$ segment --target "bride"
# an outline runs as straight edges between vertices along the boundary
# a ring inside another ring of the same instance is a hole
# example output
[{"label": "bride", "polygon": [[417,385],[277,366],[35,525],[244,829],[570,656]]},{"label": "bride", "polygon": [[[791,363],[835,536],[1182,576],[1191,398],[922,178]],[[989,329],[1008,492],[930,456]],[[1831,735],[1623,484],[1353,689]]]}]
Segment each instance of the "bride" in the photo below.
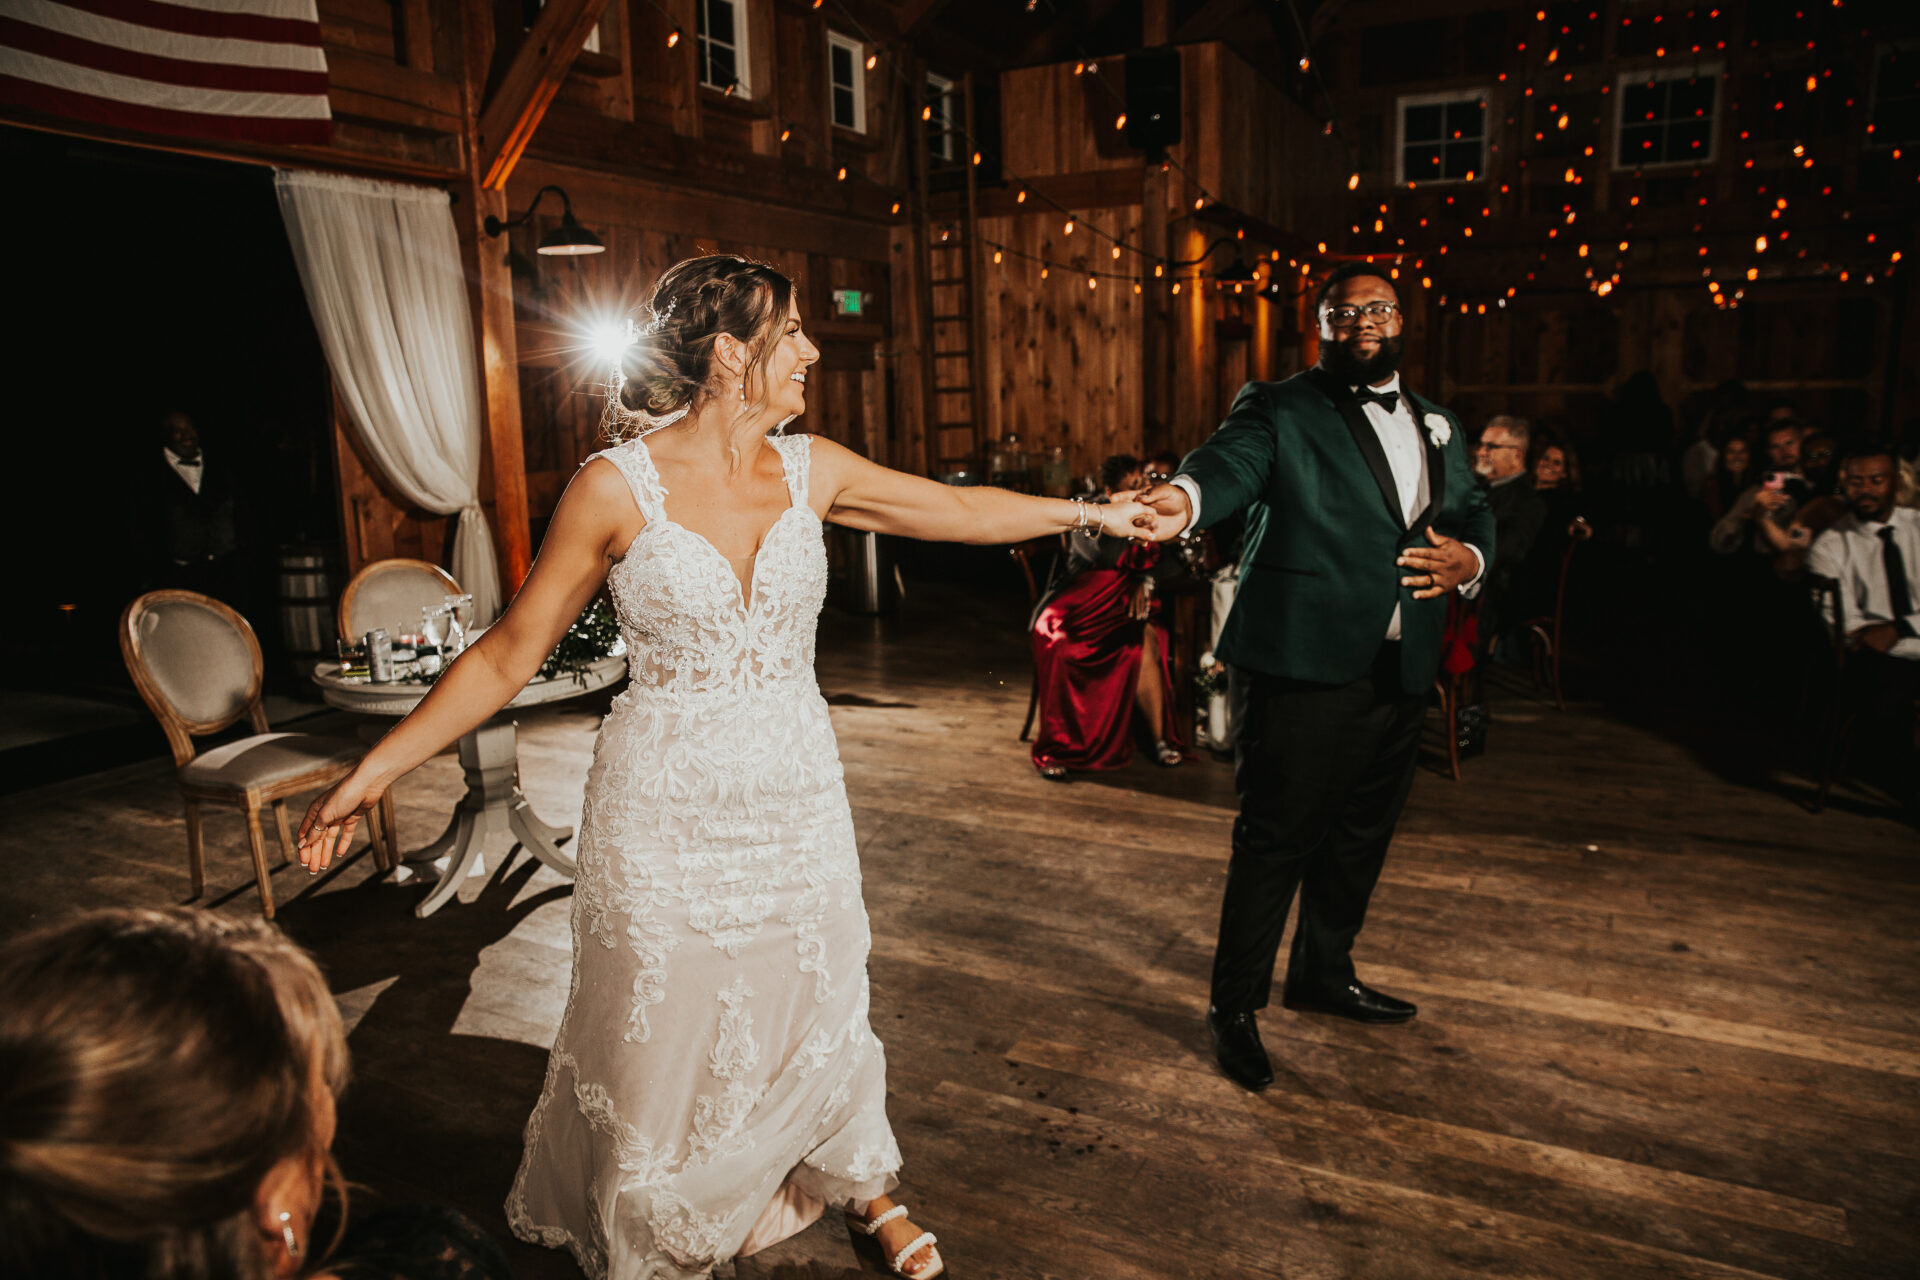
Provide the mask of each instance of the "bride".
[{"label": "bride", "polygon": [[502,707],[533,675],[570,622],[605,584],[621,621],[632,673],[596,740],[577,849],[571,990],[506,1211],[516,1235],[569,1250],[594,1280],[695,1277],[801,1230],[832,1204],[878,1243],[892,1272],[918,1280],[943,1273],[936,1242],[890,1200],[901,1161],[885,1112],[884,1051],[868,1022],[868,934],[855,841],[835,740],[813,673],[816,625],[827,577],[822,521],[889,534],[977,543],[1014,542],[1083,527],[1144,537],[1145,508],[954,488],[883,468],[829,441],[777,432],[805,408],[806,374],[820,354],[804,332],[792,282],[767,265],[721,254],[679,262],[657,282],[647,336],[625,356],[610,420],[646,428],[587,460],[563,495],[532,571],[510,607],[348,778],[314,802],[299,831],[300,861],[313,873],[326,867],[391,783]]}]

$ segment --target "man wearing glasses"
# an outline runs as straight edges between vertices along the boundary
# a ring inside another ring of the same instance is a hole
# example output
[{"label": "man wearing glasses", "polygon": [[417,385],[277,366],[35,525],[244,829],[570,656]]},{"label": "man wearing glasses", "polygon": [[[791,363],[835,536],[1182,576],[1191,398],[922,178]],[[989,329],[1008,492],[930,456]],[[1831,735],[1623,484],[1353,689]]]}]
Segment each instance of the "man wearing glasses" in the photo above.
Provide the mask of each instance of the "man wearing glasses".
[{"label": "man wearing glasses", "polygon": [[1494,544],[1493,522],[1454,416],[1401,385],[1402,323],[1396,291],[1384,268],[1353,262],[1333,271],[1316,300],[1320,345],[1318,366],[1284,382],[1246,384],[1217,433],[1186,457],[1174,479],[1141,495],[1158,516],[1157,539],[1246,513],[1239,591],[1215,652],[1228,665],[1239,801],[1212,978],[1208,1024],[1223,1071],[1248,1089],[1264,1089],[1274,1078],[1254,1018],[1268,1003],[1279,943],[1296,889],[1302,903],[1281,1000],[1286,1007],[1378,1023],[1405,1022],[1416,1007],[1360,983],[1350,955],[1412,779],[1423,708],[1438,671],[1447,594],[1477,589]]},{"label": "man wearing glasses", "polygon": [[[1532,430],[1526,419],[1498,414],[1489,419],[1473,452],[1473,468],[1486,487],[1488,504],[1495,520],[1495,541],[1498,549],[1489,576],[1489,595],[1482,609],[1481,632],[1510,643],[1516,638],[1509,634],[1529,611],[1532,570],[1529,560],[1547,517],[1547,504],[1536,490],[1527,462]],[[1476,735],[1484,737],[1484,728],[1476,723]]]}]

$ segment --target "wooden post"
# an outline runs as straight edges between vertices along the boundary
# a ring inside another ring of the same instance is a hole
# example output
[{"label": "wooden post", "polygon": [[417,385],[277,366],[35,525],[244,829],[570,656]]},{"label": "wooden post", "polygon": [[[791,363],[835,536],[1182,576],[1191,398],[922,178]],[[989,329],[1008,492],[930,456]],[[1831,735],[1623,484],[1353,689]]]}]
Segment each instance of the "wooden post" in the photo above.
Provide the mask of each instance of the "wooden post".
[{"label": "wooden post", "polygon": [[519,382],[512,282],[506,236],[488,237],[483,224],[488,217],[509,217],[505,192],[485,189],[481,168],[492,163],[480,146],[481,88],[485,83],[494,43],[490,21],[485,10],[469,10],[465,17],[466,72],[463,99],[469,172],[456,201],[456,224],[468,279],[481,387],[483,458],[481,500],[489,505],[504,598],[511,599],[531,567],[531,541],[521,429]]}]

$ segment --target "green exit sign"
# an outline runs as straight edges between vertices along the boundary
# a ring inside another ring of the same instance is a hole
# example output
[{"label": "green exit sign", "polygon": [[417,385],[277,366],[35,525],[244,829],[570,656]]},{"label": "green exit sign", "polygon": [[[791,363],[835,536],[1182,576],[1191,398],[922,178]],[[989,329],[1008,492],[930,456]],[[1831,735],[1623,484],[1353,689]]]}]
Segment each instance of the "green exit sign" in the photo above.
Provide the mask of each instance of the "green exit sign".
[{"label": "green exit sign", "polygon": [[849,289],[834,289],[832,294],[836,317],[857,317],[863,315],[866,298],[862,291]]}]

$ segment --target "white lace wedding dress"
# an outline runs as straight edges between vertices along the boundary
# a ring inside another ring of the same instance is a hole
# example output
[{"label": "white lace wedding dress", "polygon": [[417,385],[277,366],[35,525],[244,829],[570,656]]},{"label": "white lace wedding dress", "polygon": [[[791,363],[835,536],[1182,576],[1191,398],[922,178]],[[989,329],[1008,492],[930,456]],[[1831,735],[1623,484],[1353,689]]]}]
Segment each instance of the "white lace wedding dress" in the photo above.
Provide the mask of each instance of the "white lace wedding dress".
[{"label": "white lace wedding dress", "polygon": [[646,446],[637,438],[601,454],[626,476],[647,525],[608,576],[631,664],[632,686],[616,700],[597,740],[577,846],[571,991],[506,1211],[516,1236],[571,1251],[593,1280],[703,1276],[714,1263],[804,1225],[821,1205],[863,1202],[894,1188],[900,1156],[885,1115],[884,1050],[868,1023],[868,931],[851,818],[826,705],[814,680],[815,630],[828,576],[820,522],[808,504],[809,437],[773,438],[782,456],[792,504],[766,533],[745,599],[731,566],[708,541],[666,517],[663,488]]}]

